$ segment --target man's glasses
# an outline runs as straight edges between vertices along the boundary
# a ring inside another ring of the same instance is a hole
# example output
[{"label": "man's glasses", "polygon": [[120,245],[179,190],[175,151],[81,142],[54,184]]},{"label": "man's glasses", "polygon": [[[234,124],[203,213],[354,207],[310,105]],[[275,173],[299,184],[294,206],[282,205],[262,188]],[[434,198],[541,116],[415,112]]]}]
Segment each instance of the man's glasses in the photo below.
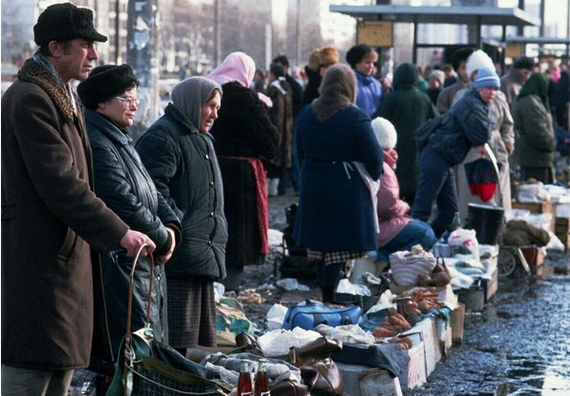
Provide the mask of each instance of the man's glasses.
[{"label": "man's glasses", "polygon": [[117,96],[115,98],[123,102],[123,107],[126,109],[130,108],[133,104],[134,105],[137,107],[140,105],[140,101],[136,98],[129,96],[125,97]]}]

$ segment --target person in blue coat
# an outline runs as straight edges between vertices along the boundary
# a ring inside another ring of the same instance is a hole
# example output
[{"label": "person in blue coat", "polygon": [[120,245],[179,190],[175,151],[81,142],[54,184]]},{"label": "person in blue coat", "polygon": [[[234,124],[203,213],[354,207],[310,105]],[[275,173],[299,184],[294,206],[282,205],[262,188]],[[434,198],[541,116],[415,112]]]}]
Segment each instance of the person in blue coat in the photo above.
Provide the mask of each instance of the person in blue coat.
[{"label": "person in blue coat", "polygon": [[474,88],[465,94],[458,102],[454,104],[446,114],[441,125],[429,138],[428,142],[420,154],[420,178],[413,206],[411,212],[412,217],[427,222],[430,218],[434,201],[437,203],[437,213],[430,223],[435,233],[436,237],[440,237],[449,227],[458,208],[457,196],[453,166],[463,161],[470,148],[484,145],[489,140],[493,125],[493,119],[489,116],[490,104],[498,94],[500,86],[500,79],[494,70],[485,67],[479,70],[474,84]]},{"label": "person in blue coat", "polygon": [[376,110],[387,93],[389,83],[385,78],[380,81],[375,77],[376,63],[378,60],[378,55],[373,48],[365,44],[361,44],[353,46],[349,49],[346,55],[346,59],[352,68],[356,78],[357,84],[357,94],[356,105],[367,114],[371,117]]},{"label": "person in blue coat", "polygon": [[374,204],[367,181],[377,181],[382,173],[383,161],[382,150],[374,134],[368,115],[355,106],[357,83],[349,66],[338,64],[329,68],[325,74],[320,89],[320,97],[302,109],[299,115],[297,127],[298,156],[301,165],[299,206],[296,216],[293,236],[298,244],[307,248],[308,258],[316,262],[317,277],[324,302],[334,301],[334,288],[339,272],[347,260],[363,257],[368,251],[376,250],[376,233]]}]

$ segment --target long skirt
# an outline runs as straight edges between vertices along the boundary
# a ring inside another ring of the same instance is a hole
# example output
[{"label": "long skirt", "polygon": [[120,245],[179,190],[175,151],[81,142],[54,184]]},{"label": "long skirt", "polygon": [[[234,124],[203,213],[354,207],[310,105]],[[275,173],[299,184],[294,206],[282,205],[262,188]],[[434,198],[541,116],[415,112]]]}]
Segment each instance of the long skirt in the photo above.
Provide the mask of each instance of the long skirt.
[{"label": "long skirt", "polygon": [[212,280],[208,278],[180,277],[167,278],[168,296],[168,312],[169,342],[170,346],[177,349],[182,348],[190,348],[199,346],[216,346],[216,317],[215,294]]}]

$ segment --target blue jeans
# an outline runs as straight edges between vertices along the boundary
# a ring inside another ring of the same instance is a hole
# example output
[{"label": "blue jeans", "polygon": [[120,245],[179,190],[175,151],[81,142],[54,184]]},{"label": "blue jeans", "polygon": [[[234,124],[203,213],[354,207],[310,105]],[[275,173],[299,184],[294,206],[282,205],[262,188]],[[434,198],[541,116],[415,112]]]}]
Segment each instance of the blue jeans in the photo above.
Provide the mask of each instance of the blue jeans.
[{"label": "blue jeans", "polygon": [[[420,155],[420,178],[415,197],[414,204],[411,210],[411,217],[427,222],[432,226],[435,236],[439,238],[449,227],[455,213],[458,209],[457,197],[454,172],[451,164],[443,158],[428,145],[422,151]],[[430,218],[434,201],[437,203],[437,213],[434,219],[428,222]]]},{"label": "blue jeans", "polygon": [[419,244],[427,251],[434,245],[437,239],[436,238],[433,230],[430,225],[422,221],[414,219],[407,224],[391,241],[377,250],[377,261],[382,261],[389,262],[389,254],[399,251],[410,251],[412,246]]}]

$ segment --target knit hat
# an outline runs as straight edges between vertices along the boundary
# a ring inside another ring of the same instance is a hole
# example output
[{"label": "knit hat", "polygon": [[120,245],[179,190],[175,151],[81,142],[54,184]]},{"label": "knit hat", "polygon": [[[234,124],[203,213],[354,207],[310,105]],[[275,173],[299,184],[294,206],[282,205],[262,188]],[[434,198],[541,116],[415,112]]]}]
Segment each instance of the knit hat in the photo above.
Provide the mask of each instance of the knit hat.
[{"label": "knit hat", "polygon": [[334,47],[330,46],[325,46],[319,49],[320,66],[325,66],[329,67],[340,62],[340,56],[338,52]]},{"label": "knit hat", "polygon": [[445,78],[445,73],[441,70],[433,70],[429,75],[429,81],[431,81],[433,79],[437,79],[440,83],[441,86],[443,86]]},{"label": "knit hat", "polygon": [[88,109],[94,110],[98,104],[106,101],[122,93],[139,85],[139,81],[133,72],[132,68],[127,63],[119,66],[115,65],[106,65],[97,67],[93,69],[88,78],[81,82],[77,87],[78,94],[84,106]]},{"label": "knit hat", "polygon": [[360,44],[350,48],[346,55],[346,60],[350,65],[354,69],[356,65],[369,56],[373,56],[374,62],[377,60],[378,56],[371,46],[364,44]]},{"label": "knit hat", "polygon": [[535,65],[535,62],[533,58],[523,56],[515,60],[513,64],[513,68],[522,69],[526,69],[532,71]]},{"label": "knit hat", "polygon": [[380,145],[384,150],[389,150],[393,149],[396,145],[397,141],[397,133],[392,123],[388,120],[384,118],[380,117],[375,117],[371,122],[373,130]]},{"label": "knit hat", "polygon": [[467,60],[466,65],[466,70],[470,78],[473,73],[477,70],[485,67],[493,69],[494,68],[494,64],[491,58],[484,51],[480,50],[476,50],[471,54]]},{"label": "knit hat", "polygon": [[478,70],[476,80],[475,78],[474,87],[478,90],[485,87],[491,87],[500,88],[500,81],[499,77],[493,68],[482,67]]},{"label": "knit hat", "polygon": [[80,8],[70,3],[63,3],[61,4],[54,4],[46,8],[40,15],[34,28],[34,40],[38,46],[46,45],[53,41],[66,41],[78,38],[101,42],[107,42],[107,37],[96,31],[93,22],[93,13],[90,9],[84,8]]}]

